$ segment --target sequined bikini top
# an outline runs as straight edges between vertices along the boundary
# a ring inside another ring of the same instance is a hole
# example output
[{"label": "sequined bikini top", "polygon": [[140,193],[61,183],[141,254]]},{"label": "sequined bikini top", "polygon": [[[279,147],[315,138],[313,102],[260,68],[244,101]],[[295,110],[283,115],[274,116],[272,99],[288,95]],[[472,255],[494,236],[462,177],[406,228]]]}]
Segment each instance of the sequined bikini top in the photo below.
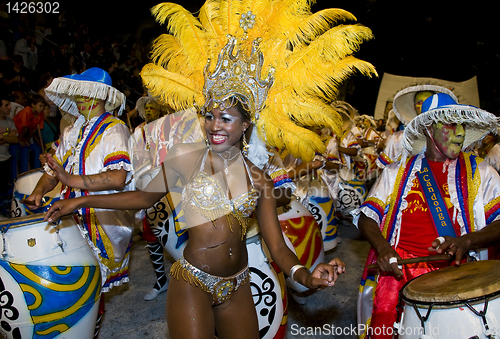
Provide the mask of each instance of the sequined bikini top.
[{"label": "sequined bikini top", "polygon": [[189,205],[204,217],[213,222],[220,217],[226,215],[228,219],[229,226],[232,232],[232,222],[229,216],[231,215],[237,219],[242,229],[242,240],[246,234],[247,220],[255,209],[261,193],[255,189],[253,180],[245,160],[243,159],[244,166],[252,187],[251,191],[245,192],[233,199],[229,199],[226,193],[217,180],[203,171],[209,151],[207,148],[207,152],[203,156],[199,170],[195,176],[186,184],[182,192],[182,207],[187,213]]}]

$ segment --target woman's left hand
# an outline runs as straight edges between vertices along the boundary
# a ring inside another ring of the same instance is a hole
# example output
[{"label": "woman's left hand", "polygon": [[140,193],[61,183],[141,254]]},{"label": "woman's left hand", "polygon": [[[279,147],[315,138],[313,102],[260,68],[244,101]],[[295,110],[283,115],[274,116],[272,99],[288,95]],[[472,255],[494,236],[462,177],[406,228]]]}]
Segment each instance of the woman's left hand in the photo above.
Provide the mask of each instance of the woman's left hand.
[{"label": "woman's left hand", "polygon": [[317,265],[311,274],[307,279],[306,284],[311,289],[322,289],[334,285],[339,275],[346,272],[345,263],[338,258],[333,258],[328,264],[324,263],[321,263]]}]

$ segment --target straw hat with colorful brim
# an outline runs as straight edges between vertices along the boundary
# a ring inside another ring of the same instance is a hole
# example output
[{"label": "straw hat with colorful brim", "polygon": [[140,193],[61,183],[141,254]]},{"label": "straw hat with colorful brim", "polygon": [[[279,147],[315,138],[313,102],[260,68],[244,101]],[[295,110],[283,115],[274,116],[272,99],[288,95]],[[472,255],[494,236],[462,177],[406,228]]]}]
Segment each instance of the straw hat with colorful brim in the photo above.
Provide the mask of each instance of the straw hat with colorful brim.
[{"label": "straw hat with colorful brim", "polygon": [[482,139],[488,133],[497,129],[500,125],[499,119],[493,114],[479,108],[472,106],[458,104],[454,98],[444,93],[438,93],[426,99],[422,105],[422,113],[415,117],[407,126],[404,131],[403,142],[405,150],[411,155],[415,155],[419,153],[426,144],[426,128],[436,123],[451,124],[465,124],[465,139],[462,147],[462,151],[475,141]]},{"label": "straw hat with colorful brim", "polygon": [[437,93],[445,93],[452,97],[457,102],[458,100],[453,92],[446,88],[441,86],[424,84],[425,85],[421,85],[408,87],[398,92],[395,96],[393,102],[393,110],[397,117],[404,125],[408,125],[418,114],[415,108],[415,97],[418,92],[431,91]]},{"label": "straw hat with colorful brim", "polygon": [[105,101],[105,107],[106,111],[111,112],[119,107],[118,115],[121,115],[125,107],[126,99],[124,94],[112,86],[112,81],[110,75],[105,71],[99,68],[95,67],[87,70],[79,74],[75,74],[62,77],[54,78],[50,86],[45,89],[46,94],[51,101],[61,109],[73,115],[78,117],[79,113],[75,98],[75,96],[84,96],[99,99]]}]

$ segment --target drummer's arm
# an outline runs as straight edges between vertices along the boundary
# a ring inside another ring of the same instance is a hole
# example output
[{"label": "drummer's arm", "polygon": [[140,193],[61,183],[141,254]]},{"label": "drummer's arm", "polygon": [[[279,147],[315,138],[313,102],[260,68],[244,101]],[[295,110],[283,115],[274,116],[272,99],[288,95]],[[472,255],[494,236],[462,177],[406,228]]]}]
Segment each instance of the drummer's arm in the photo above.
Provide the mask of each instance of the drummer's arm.
[{"label": "drummer's arm", "polygon": [[336,172],[334,171],[339,171],[341,165],[338,162],[326,161],[325,162],[324,168],[329,171]]},{"label": "drummer's arm", "polygon": [[344,154],[348,155],[352,157],[356,156],[358,153],[358,149],[353,147],[354,148],[349,148],[338,146],[338,151]]},{"label": "drummer's arm", "polygon": [[311,172],[316,169],[318,169],[323,166],[323,162],[318,160],[317,161],[307,162],[303,162],[295,167],[294,169],[288,171],[287,173],[292,181],[299,178],[310,173]]},{"label": "drummer's arm", "polygon": [[40,202],[43,196],[54,189],[58,183],[58,180],[54,177],[46,173],[44,173],[38,182],[30,196],[26,198],[27,201],[31,201],[35,203],[35,207],[40,207]]},{"label": "drummer's arm", "polygon": [[367,140],[363,139],[359,139],[358,142],[359,145],[363,148],[373,146],[374,143],[371,142]]},{"label": "drummer's arm", "polygon": [[432,242],[430,250],[435,250],[437,253],[442,254],[448,252],[451,256],[455,255],[455,264],[459,265],[463,257],[471,250],[486,248],[490,246],[497,245],[500,241],[500,220],[496,220],[485,227],[478,231],[465,234],[459,237],[451,237],[445,236],[445,241],[441,244],[437,239]]},{"label": "drummer's arm", "polygon": [[111,170],[91,175],[75,175],[68,173],[62,165],[52,156],[47,156],[47,163],[53,172],[55,177],[63,184],[70,187],[88,191],[118,190],[122,190],[125,186],[127,176],[127,172],[123,169]]},{"label": "drummer's arm", "polygon": [[[264,240],[274,262],[287,274],[288,274],[293,266],[302,264],[297,257],[288,247],[284,240],[283,235],[276,212],[276,204],[272,194],[274,187],[271,179],[265,177],[259,180],[259,186],[261,193],[256,210],[256,215],[259,222],[261,232]],[[337,258],[332,260],[328,265],[322,263],[317,266],[312,274],[306,269],[298,269],[293,276],[294,280],[311,289],[333,285],[339,273],[345,273],[345,264]]]},{"label": "drummer's arm", "polygon": [[68,183],[68,186],[89,191],[117,190],[121,190],[125,187],[127,175],[127,171],[123,169],[117,170],[108,170],[108,171],[91,175],[71,175],[70,180]]},{"label": "drummer's arm", "polygon": [[399,258],[399,256],[395,250],[391,246],[389,242],[383,237],[381,232],[379,226],[376,221],[366,216],[365,214],[361,213],[358,223],[358,226],[363,235],[373,247],[374,247],[378,254],[377,261],[379,268],[383,271],[389,272],[393,272],[397,277],[402,276],[402,271],[398,268],[396,263],[389,264],[389,259],[393,257]]}]

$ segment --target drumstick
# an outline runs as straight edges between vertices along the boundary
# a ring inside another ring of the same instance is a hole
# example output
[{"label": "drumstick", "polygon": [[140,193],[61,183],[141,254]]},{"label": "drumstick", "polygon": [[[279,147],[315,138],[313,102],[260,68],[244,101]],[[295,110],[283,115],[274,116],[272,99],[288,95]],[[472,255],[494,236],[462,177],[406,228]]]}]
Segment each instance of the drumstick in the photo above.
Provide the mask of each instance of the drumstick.
[{"label": "drumstick", "polygon": [[41,145],[42,151],[42,152],[45,156],[46,152],[45,149],[45,145],[43,143],[43,139],[41,133],[40,126],[37,124],[38,133]]},{"label": "drumstick", "polygon": [[[399,259],[397,262],[398,265],[410,264],[417,263],[435,261],[451,260],[452,258],[453,257],[448,254],[443,254],[439,255],[434,255],[430,256],[420,257],[405,259]],[[367,266],[367,269],[374,269],[378,268],[378,264],[371,264]]]},{"label": "drumstick", "polygon": [[[34,201],[30,201],[25,199],[21,199],[20,202],[23,204],[30,206],[36,206],[35,202]],[[41,200],[42,203],[45,203],[46,202],[44,197],[42,197]]]}]

